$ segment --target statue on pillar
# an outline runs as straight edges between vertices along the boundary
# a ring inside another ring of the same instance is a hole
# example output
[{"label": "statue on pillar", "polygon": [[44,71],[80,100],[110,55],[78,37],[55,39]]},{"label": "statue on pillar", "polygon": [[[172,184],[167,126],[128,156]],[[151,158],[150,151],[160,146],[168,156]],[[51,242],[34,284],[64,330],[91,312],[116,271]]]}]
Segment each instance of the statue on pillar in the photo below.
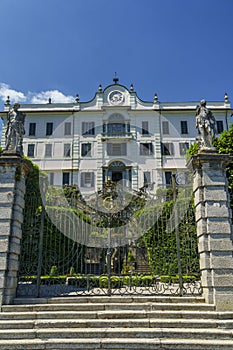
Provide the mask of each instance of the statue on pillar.
[{"label": "statue on pillar", "polygon": [[213,137],[215,136],[216,132],[216,121],[214,116],[210,110],[206,107],[206,102],[205,100],[201,100],[199,105],[197,106],[196,113],[196,127],[201,135],[198,138],[199,148],[213,148]]},{"label": "statue on pillar", "polygon": [[9,111],[7,117],[7,126],[5,136],[5,148],[2,153],[16,153],[20,155],[23,155],[23,137],[25,133],[24,124],[26,114],[19,111],[20,105],[16,102],[11,109]]}]

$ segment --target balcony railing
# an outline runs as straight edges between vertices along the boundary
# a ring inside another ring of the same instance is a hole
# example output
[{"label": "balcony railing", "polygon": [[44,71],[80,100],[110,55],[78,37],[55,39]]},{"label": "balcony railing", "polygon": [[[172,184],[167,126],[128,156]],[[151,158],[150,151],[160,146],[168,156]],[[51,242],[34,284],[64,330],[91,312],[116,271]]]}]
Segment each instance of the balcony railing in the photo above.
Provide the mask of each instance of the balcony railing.
[{"label": "balcony railing", "polygon": [[105,132],[101,134],[103,140],[104,139],[120,139],[118,138],[123,139],[132,139],[133,137],[132,133],[130,132]]}]

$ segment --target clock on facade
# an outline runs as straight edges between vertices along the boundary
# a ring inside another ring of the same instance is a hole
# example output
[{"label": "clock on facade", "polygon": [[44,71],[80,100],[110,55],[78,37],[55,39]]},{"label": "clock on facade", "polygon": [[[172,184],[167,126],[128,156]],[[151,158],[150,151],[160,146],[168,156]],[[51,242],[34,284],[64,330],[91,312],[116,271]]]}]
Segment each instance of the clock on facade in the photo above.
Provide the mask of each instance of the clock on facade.
[{"label": "clock on facade", "polygon": [[114,105],[118,105],[123,103],[124,101],[124,95],[119,91],[113,91],[109,94],[108,99],[110,104]]}]

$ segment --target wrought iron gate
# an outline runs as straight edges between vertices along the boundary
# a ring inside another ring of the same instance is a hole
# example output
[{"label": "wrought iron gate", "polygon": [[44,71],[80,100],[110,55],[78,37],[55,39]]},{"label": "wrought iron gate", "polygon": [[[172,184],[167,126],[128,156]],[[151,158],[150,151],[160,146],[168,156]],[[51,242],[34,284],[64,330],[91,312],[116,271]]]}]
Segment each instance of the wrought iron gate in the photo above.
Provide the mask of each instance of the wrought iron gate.
[{"label": "wrought iron gate", "polygon": [[121,188],[116,189],[115,185],[109,182],[105,184],[104,190],[89,198],[84,200],[77,187],[73,186],[62,189],[48,188],[42,196],[30,190],[26,191],[26,203],[24,215],[22,246],[17,293],[18,296],[42,297],[46,296],[103,295],[129,295],[133,294],[150,295],[168,294],[172,295],[197,294],[201,293],[201,287],[199,279],[199,259],[197,251],[197,241],[193,207],[190,198],[190,190],[184,187],[159,189],[154,197],[143,188],[138,193],[126,192]]}]

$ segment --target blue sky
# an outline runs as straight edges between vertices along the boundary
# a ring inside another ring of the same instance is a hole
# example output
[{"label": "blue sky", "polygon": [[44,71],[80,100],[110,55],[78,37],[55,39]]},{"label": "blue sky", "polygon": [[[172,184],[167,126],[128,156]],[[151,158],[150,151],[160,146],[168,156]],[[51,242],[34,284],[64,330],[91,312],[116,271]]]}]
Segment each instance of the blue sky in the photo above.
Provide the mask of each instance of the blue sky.
[{"label": "blue sky", "polygon": [[229,98],[233,103],[233,0],[65,0],[0,0],[0,31],[1,35],[0,68],[0,105],[1,111],[7,95],[11,95],[11,101],[26,102],[42,102],[51,96],[54,102],[71,101],[78,92],[81,101],[92,99],[100,83],[104,87],[112,83],[112,79],[116,70],[121,84],[129,87],[133,82],[135,90],[143,100],[152,100],[155,91],[161,101],[198,101],[202,98],[209,100],[223,100],[224,92],[228,93]]}]

